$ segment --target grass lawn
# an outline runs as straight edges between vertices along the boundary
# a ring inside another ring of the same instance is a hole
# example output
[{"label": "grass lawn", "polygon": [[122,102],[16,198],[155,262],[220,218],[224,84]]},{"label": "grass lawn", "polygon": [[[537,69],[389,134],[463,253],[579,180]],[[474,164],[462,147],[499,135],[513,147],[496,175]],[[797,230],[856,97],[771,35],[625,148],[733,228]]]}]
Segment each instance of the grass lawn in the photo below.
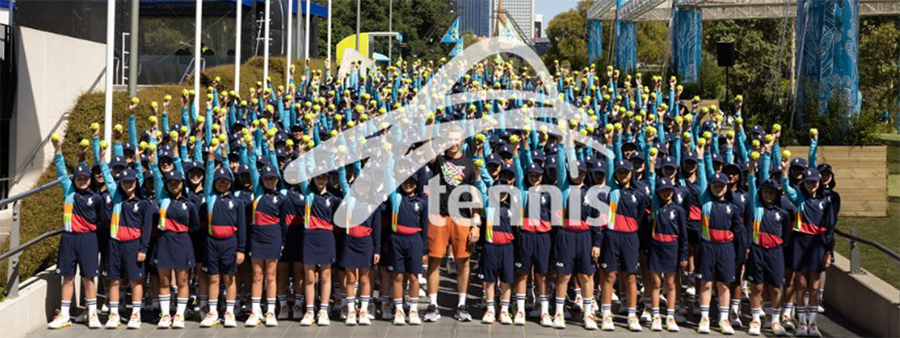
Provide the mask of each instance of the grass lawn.
[{"label": "grass lawn", "polygon": [[[889,180],[889,216],[885,218],[840,218],[836,227],[849,234],[852,229],[856,229],[858,236],[878,242],[894,252],[900,252],[900,175],[890,175]],[[859,244],[862,267],[895,287],[900,288],[900,264],[878,250],[868,245]],[[842,255],[849,259],[849,242],[840,236],[836,236],[836,250]]]}]

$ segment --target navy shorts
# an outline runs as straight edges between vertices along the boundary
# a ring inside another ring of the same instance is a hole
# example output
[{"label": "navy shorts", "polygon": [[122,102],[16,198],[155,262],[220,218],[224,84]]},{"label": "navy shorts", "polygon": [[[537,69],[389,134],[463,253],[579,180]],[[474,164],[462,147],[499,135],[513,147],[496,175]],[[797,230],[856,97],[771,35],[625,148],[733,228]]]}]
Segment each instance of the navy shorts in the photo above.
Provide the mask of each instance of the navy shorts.
[{"label": "navy shorts", "polygon": [[513,243],[503,244],[484,243],[482,251],[479,277],[485,282],[491,283],[500,280],[500,282],[510,284],[514,281],[514,257],[515,249]]},{"label": "navy shorts", "polygon": [[282,251],[280,261],[287,263],[302,262],[303,254],[303,248],[304,228],[301,226],[292,226],[288,228],[285,238],[285,245]]},{"label": "navy shorts", "polygon": [[528,274],[533,267],[536,274],[546,274],[549,270],[549,266],[551,247],[551,238],[550,233],[536,233],[521,231],[514,241],[515,249],[515,272],[519,274]]},{"label": "navy shorts", "polygon": [[59,247],[56,273],[62,276],[69,277],[75,276],[76,272],[76,266],[80,271],[80,275],[85,278],[91,278],[96,277],[99,273],[99,263],[98,259],[99,251],[97,236],[94,232],[81,233],[65,232],[61,235]]},{"label": "navy shorts", "polygon": [[303,249],[302,255],[304,264],[316,264],[321,265],[334,264],[336,261],[336,252],[334,234],[328,230],[311,230],[304,232]]},{"label": "navy shorts", "polygon": [[691,245],[695,245],[699,244],[701,240],[700,241],[701,224],[699,220],[693,221],[689,219],[686,223],[686,228],[688,236],[688,243]]},{"label": "navy shorts", "polygon": [[145,276],[145,266],[144,262],[138,262],[137,257],[140,250],[140,239],[131,240],[122,242],[111,238],[108,242],[109,247],[106,262],[106,275],[109,280],[120,280],[124,279],[131,280],[143,280]]},{"label": "navy shorts", "polygon": [[270,225],[260,226],[254,225],[250,226],[249,257],[252,259],[264,259],[275,260],[280,258],[282,242],[281,227],[278,225]]},{"label": "navy shorts", "polygon": [[612,231],[606,231],[604,234],[601,254],[600,259],[600,267],[608,271],[622,271],[628,273],[636,273],[638,268],[639,248],[639,238],[637,233],[627,233]]},{"label": "navy shorts", "polygon": [[784,254],[781,247],[776,247],[767,249],[753,244],[750,251],[750,256],[745,264],[746,266],[745,276],[748,281],[755,284],[764,284],[774,286],[783,286],[785,282]]},{"label": "navy shorts", "polygon": [[374,241],[372,236],[360,237],[354,237],[348,235],[344,237],[344,244],[342,247],[340,266],[346,269],[367,268],[371,268],[374,256]]},{"label": "navy shorts", "polygon": [[591,257],[592,241],[592,233],[589,231],[573,231],[560,228],[557,232],[553,248],[554,250],[554,262],[556,271],[562,274],[569,275],[573,273],[592,274],[596,271]]},{"label": "navy shorts", "polygon": [[390,257],[391,265],[388,266],[388,270],[394,273],[403,273],[418,274],[423,272],[422,265],[422,258],[425,253],[423,240],[420,234],[403,235],[399,234],[392,234],[390,238],[392,251]]},{"label": "navy shorts", "polygon": [[666,242],[662,242],[653,240],[651,244],[648,257],[648,267],[650,271],[657,273],[672,273],[676,272],[679,266],[679,246],[678,241]]},{"label": "navy shorts", "polygon": [[816,273],[825,271],[824,260],[828,253],[827,245],[825,240],[825,236],[821,235],[812,235],[795,232],[792,237],[791,241],[792,247],[792,263],[793,271],[805,273]]},{"label": "navy shorts", "polygon": [[712,281],[728,283],[734,282],[735,278],[735,250],[732,242],[713,242],[703,241],[700,245],[698,254],[699,264],[697,267],[698,278],[702,281]]},{"label": "navy shorts", "polygon": [[193,268],[196,264],[190,234],[182,232],[164,231],[159,238],[155,252],[156,256],[154,260],[158,269],[186,269]]},{"label": "navy shorts", "polygon": [[205,254],[206,260],[202,268],[203,272],[214,275],[223,274],[231,275],[237,273],[238,267],[236,258],[237,250],[237,240],[236,236],[224,238],[216,238],[208,236],[205,244],[206,250]]}]

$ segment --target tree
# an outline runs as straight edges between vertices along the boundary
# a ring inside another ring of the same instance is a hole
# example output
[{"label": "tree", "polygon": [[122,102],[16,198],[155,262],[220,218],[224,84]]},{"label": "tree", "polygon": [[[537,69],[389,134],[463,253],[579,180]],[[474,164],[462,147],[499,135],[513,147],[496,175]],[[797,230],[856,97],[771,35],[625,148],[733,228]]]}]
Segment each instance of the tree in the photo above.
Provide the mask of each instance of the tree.
[{"label": "tree", "polygon": [[544,57],[545,64],[552,64],[553,60],[558,60],[561,62],[568,62],[573,69],[580,69],[588,64],[587,32],[585,15],[574,8],[559,14],[552,19],[549,24],[547,30],[547,34],[550,44],[550,50]]}]

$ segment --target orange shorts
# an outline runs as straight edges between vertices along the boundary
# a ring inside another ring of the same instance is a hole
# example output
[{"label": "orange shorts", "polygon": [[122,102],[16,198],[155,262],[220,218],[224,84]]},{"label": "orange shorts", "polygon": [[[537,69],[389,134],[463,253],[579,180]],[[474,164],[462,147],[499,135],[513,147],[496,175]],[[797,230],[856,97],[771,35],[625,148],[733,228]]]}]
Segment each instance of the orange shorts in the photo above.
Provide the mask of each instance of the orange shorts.
[{"label": "orange shorts", "polygon": [[439,217],[443,219],[444,225],[435,225],[429,221],[427,250],[429,258],[442,258],[446,255],[448,244],[452,245],[453,255],[456,258],[468,258],[471,254],[471,249],[468,244],[468,240],[471,226],[462,226],[453,222],[450,216],[429,216],[432,217]]}]

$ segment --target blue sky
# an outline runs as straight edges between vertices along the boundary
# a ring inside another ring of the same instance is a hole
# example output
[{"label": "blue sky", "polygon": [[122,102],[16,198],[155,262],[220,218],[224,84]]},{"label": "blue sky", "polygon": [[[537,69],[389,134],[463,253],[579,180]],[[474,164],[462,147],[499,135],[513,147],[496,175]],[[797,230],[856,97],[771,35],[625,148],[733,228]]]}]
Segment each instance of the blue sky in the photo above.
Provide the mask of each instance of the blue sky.
[{"label": "blue sky", "polygon": [[534,0],[535,4],[535,14],[542,14],[544,17],[544,25],[547,26],[554,16],[560,13],[576,7],[578,0]]}]

